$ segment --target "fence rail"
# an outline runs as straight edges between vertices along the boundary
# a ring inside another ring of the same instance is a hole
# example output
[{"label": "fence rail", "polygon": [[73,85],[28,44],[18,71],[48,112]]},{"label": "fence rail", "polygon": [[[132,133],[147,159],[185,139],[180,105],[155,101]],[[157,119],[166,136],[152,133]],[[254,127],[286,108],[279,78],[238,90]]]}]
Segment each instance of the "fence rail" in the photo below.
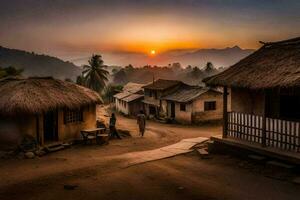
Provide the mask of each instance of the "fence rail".
[{"label": "fence rail", "polygon": [[[267,119],[263,120],[263,116],[242,113],[234,112],[228,112],[228,123],[227,132],[228,136],[239,139],[262,144],[264,140],[266,146],[268,146],[296,152],[300,152],[300,122],[294,121],[290,121],[279,119],[265,118]],[[265,122],[265,126],[263,126],[264,121]]]}]

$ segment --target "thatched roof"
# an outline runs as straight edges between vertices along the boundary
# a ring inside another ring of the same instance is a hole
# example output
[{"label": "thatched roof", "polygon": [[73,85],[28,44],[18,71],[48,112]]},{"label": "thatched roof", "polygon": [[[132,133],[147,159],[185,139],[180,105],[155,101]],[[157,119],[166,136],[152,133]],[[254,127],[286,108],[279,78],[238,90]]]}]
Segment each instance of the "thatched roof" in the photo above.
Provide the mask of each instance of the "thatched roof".
[{"label": "thatched roof", "polygon": [[185,85],[187,86],[183,86],[177,90],[173,93],[163,97],[162,99],[166,100],[171,101],[182,103],[186,103],[191,102],[201,96],[201,95],[206,93],[209,92],[209,91],[214,93],[215,94],[222,95],[222,93],[218,91],[209,88],[205,88],[197,86],[191,86]]},{"label": "thatched roof", "polygon": [[155,81],[154,82],[147,85],[143,86],[144,89],[159,90],[165,90],[171,88],[180,84],[184,84],[180,81],[176,80],[174,80],[159,79]]},{"label": "thatched roof", "polygon": [[254,89],[281,88],[300,87],[300,37],[292,39],[278,42],[266,43],[259,49],[252,54],[237,63],[221,73],[203,80],[207,84],[213,86],[217,86],[240,87]]},{"label": "thatched roof", "polygon": [[41,113],[58,108],[68,108],[73,109],[78,108],[82,106],[92,104],[101,103],[101,99],[99,95],[95,92],[87,88],[78,85],[74,83],[59,80],[48,77],[33,77],[28,79],[12,78],[0,79],[0,114],[3,115],[32,114],[36,114]]}]

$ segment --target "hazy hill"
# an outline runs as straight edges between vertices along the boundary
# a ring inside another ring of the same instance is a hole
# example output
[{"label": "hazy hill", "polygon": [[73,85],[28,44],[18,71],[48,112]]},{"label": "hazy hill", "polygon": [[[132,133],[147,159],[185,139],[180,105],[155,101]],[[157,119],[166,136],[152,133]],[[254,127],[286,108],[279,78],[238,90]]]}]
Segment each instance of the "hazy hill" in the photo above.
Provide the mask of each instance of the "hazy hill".
[{"label": "hazy hill", "polygon": [[228,67],[234,64],[243,58],[255,51],[251,49],[242,49],[237,46],[233,46],[235,47],[229,47],[222,49],[201,49],[191,52],[185,53],[176,57],[177,60],[183,64],[195,65],[202,66],[207,62],[212,62],[216,66],[221,67],[219,66]]},{"label": "hazy hill", "polygon": [[[243,58],[250,54],[255,50],[249,49],[243,49],[237,46],[220,49],[195,49],[191,50],[181,49],[167,51],[162,53],[158,52],[156,56],[149,57],[149,55],[143,53],[121,52],[115,52],[105,53],[101,54],[106,64],[111,65],[125,66],[131,64],[136,67],[141,67],[147,65],[167,66],[171,63],[178,62],[182,64],[185,67],[189,65],[196,66],[200,67],[205,65],[208,62],[212,62],[217,67],[228,67],[234,64]],[[88,57],[74,60],[74,63],[79,64],[87,63]]]},{"label": "hazy hill", "polygon": [[20,50],[5,48],[0,46],[0,66],[3,67],[13,66],[17,68],[24,68],[23,76],[52,76],[56,78],[62,79],[69,78],[75,80],[77,75],[81,74],[81,69],[72,63],[70,62],[66,62],[57,58],[45,55],[40,55]]}]

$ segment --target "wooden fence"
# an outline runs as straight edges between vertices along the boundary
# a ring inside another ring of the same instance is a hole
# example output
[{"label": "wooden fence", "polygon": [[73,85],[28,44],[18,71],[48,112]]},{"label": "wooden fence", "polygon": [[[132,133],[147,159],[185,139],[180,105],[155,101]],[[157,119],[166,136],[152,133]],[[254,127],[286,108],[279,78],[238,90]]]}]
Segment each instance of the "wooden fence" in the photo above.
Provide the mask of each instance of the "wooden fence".
[{"label": "wooden fence", "polygon": [[282,149],[296,152],[300,152],[300,121],[290,121],[278,119],[267,118],[264,120],[262,116],[255,115],[242,113],[232,112],[228,112],[228,122],[227,133],[229,137],[237,138],[243,140],[263,144],[264,142],[266,146],[268,146]]}]

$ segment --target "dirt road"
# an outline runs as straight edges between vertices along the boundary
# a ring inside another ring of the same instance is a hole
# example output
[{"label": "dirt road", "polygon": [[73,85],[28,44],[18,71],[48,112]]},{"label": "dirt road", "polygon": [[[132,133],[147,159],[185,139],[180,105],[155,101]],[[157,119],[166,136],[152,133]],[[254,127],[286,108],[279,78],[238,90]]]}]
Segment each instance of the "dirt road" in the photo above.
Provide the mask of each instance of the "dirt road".
[{"label": "dirt road", "polygon": [[[300,192],[300,187],[289,182],[267,177],[257,171],[239,167],[242,161],[228,156],[214,155],[212,159],[201,160],[195,152],[171,158],[136,165],[128,167],[128,156],[128,152],[138,152],[158,148],[175,143],[185,138],[198,137],[206,137],[220,133],[221,126],[211,126],[191,127],[176,125],[161,124],[154,122],[148,122],[146,134],[144,138],[139,137],[135,120],[117,116],[117,128],[130,130],[132,137],[121,140],[112,140],[108,146],[91,145],[86,146],[78,145],[69,149],[31,160],[0,160],[0,200],[23,199],[32,199],[54,200],[61,199],[107,199],[111,200],[124,199],[222,199],[270,199],[274,200],[285,199],[298,199]],[[76,187],[71,190],[64,189],[65,184]]]},{"label": "dirt road", "polygon": [[[242,199],[253,200],[294,200],[298,199],[300,192],[300,187],[287,182],[272,179],[239,167],[239,160],[226,156],[214,155],[213,159],[205,160],[200,160],[196,153],[189,154],[147,163],[127,168],[119,168],[117,163],[111,163],[105,167],[101,166],[97,166],[81,171],[65,174],[61,174],[13,186],[0,190],[0,200],[10,199],[35,200],[41,199],[45,200],[70,199],[101,199],[118,200],[123,199],[138,200],[168,199],[177,200],[188,199],[192,200],[223,199],[238,200]],[[64,189],[64,185],[78,186],[73,190],[68,190]]]}]

